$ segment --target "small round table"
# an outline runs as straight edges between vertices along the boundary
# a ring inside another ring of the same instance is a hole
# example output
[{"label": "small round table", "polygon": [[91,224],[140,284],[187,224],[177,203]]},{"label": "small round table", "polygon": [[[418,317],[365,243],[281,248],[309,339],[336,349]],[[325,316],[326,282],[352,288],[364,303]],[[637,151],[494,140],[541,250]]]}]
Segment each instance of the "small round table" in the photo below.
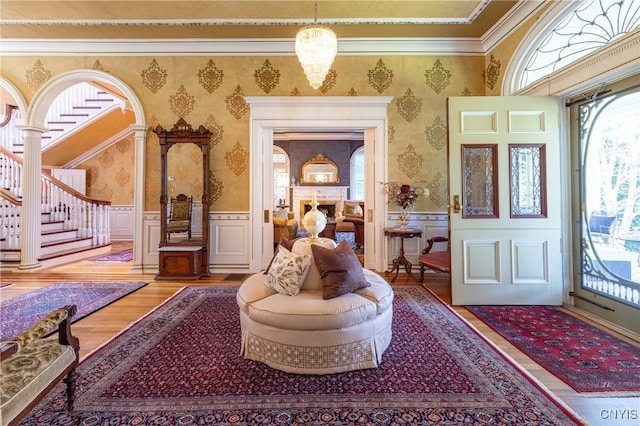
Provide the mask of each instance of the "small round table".
[{"label": "small round table", "polygon": [[394,282],[398,275],[400,266],[403,265],[407,274],[415,280],[420,281],[411,274],[412,264],[404,255],[404,239],[417,237],[422,238],[422,232],[420,229],[412,228],[396,228],[388,227],[384,229],[384,236],[392,238],[396,237],[400,238],[400,247],[399,256],[393,260],[393,265],[391,269],[385,272],[385,274],[391,273],[395,270],[396,271],[395,275],[390,282]]}]

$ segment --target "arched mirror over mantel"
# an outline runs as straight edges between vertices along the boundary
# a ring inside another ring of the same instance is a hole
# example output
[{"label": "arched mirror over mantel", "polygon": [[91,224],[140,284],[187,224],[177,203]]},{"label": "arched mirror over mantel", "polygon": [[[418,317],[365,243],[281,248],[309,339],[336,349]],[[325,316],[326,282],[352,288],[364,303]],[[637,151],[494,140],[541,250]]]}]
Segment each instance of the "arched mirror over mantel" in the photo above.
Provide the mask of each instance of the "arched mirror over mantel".
[{"label": "arched mirror over mantel", "polygon": [[339,183],[338,170],[337,165],[332,161],[320,153],[313,158],[305,163],[302,167],[300,181],[300,183],[307,184],[335,184]]},{"label": "arched mirror over mantel", "polygon": [[208,215],[209,211],[208,188],[208,177],[209,169],[208,148],[211,132],[202,125],[196,130],[182,118],[169,131],[159,126],[154,130],[158,137],[161,150],[160,236],[159,251],[159,272],[155,279],[196,279],[209,275],[208,264]]}]

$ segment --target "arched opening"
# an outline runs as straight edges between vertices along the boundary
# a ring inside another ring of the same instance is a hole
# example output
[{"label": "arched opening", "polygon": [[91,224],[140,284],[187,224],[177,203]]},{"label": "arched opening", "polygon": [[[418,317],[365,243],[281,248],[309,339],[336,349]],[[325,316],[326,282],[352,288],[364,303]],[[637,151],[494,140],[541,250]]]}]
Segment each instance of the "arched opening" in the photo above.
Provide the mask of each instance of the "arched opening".
[{"label": "arched opening", "polygon": [[37,260],[40,228],[36,214],[40,209],[40,173],[42,166],[42,134],[48,131],[46,119],[50,106],[63,91],[79,83],[88,82],[114,88],[126,98],[135,118],[128,131],[133,132],[135,162],[133,200],[134,211],[133,216],[134,268],[141,268],[142,216],[144,204],[144,179],[143,172],[146,132],[145,119],[140,101],[128,85],[110,74],[95,70],[74,70],[54,77],[40,88],[27,108],[21,128],[25,138],[24,162],[25,166],[24,170],[23,210],[30,213],[22,220],[35,225],[27,227],[21,253],[21,269],[28,269],[39,267]]}]

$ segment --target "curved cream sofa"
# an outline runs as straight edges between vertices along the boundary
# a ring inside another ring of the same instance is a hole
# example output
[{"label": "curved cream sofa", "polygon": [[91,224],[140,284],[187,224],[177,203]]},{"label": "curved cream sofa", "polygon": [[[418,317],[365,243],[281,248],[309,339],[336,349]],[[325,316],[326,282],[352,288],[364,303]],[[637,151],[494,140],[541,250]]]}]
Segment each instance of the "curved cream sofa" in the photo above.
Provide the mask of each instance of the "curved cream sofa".
[{"label": "curved cream sofa", "polygon": [[[261,272],[250,276],[240,287],[236,296],[240,311],[242,336],[241,353],[245,358],[262,362],[273,368],[292,373],[307,374],[325,374],[377,367],[382,360],[382,355],[389,345],[392,334],[392,311],[393,291],[389,284],[374,272],[364,269],[365,277],[371,286],[324,301],[322,279],[313,259],[299,295],[293,296],[283,295],[265,286],[266,275]],[[305,239],[294,242],[292,252],[298,254],[311,254],[310,243]],[[325,247],[335,247],[335,241],[321,238],[317,243]]]}]

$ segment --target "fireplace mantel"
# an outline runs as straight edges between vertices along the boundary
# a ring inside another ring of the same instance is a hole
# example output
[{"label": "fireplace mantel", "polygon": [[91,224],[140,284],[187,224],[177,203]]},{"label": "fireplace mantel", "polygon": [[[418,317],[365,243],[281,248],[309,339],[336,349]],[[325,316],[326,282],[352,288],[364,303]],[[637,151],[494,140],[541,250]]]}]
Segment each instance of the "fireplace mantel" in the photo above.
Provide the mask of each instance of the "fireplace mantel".
[{"label": "fireplace mantel", "polygon": [[310,203],[314,192],[316,193],[316,199],[319,204],[336,204],[336,211],[343,211],[343,204],[347,199],[347,194],[348,186],[317,186],[293,186],[292,203],[292,209],[295,215],[295,219],[301,224],[301,220],[304,215],[304,204]]}]

